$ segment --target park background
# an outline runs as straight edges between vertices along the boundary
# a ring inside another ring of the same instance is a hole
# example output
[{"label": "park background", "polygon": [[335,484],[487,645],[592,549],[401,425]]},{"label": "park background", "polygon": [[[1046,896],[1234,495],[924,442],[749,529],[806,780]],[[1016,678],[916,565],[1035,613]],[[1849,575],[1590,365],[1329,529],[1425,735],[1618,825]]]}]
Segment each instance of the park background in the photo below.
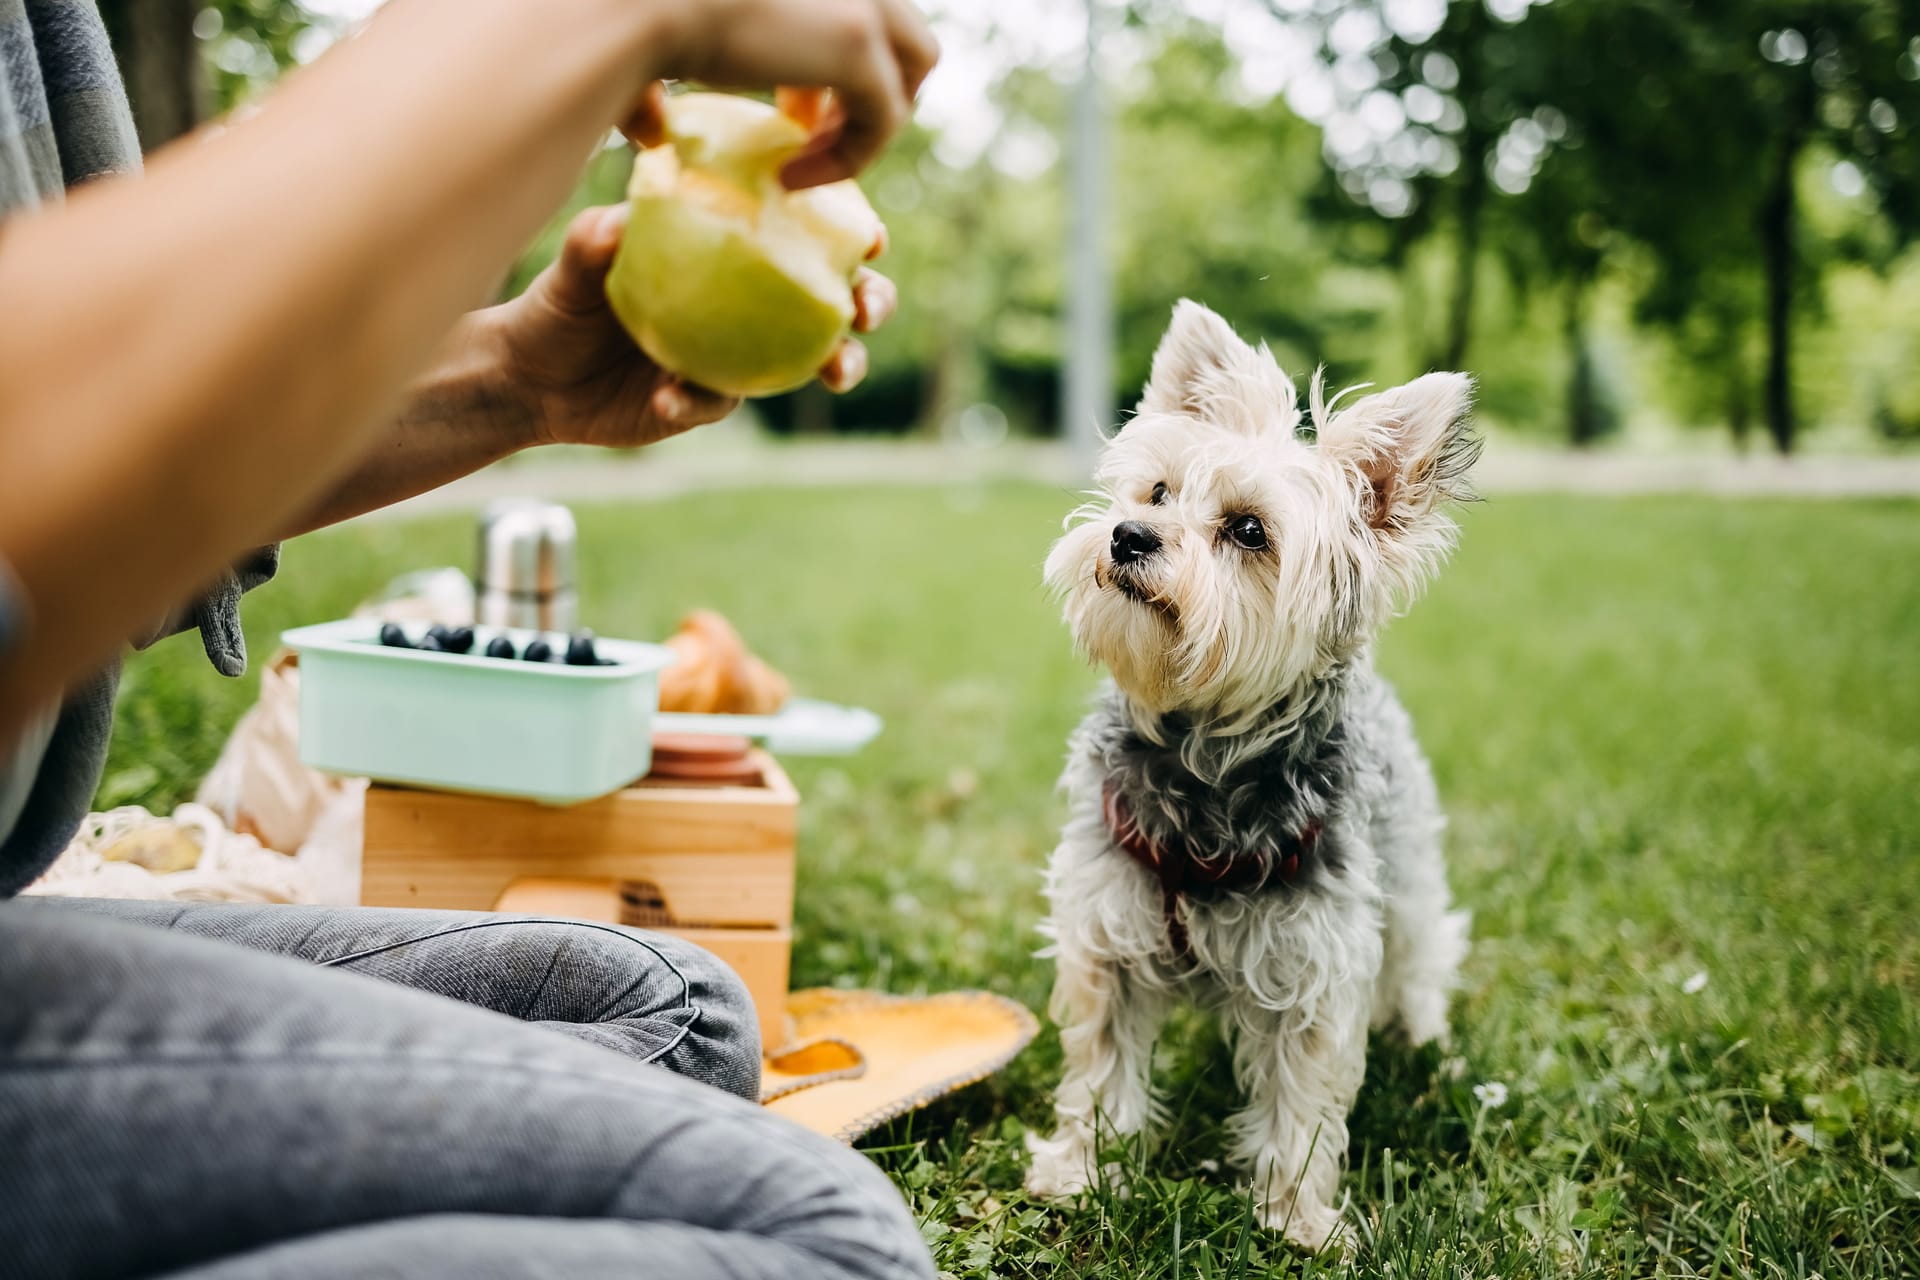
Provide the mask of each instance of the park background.
[{"label": "park background", "polygon": [[[1173,299],[1203,299],[1301,375],[1323,362],[1335,386],[1463,367],[1478,377],[1490,501],[1465,513],[1463,550],[1430,596],[1384,637],[1379,660],[1411,706],[1449,802],[1455,890],[1477,918],[1453,1051],[1415,1055],[1381,1043],[1356,1116],[1349,1182],[1367,1275],[1897,1276],[1920,1262],[1920,504],[1920,5],[1910,0],[1354,0],[943,1],[929,6],[948,50],[910,130],[864,182],[890,228],[902,313],[873,343],[873,375],[849,397],[797,392],[672,446],[629,457],[527,455],[432,500],[291,544],[283,577],[248,601],[256,656],[287,626],[341,616],[402,570],[470,561],[473,504],[523,490],[578,503],[586,620],[607,635],[661,636],[688,607],[718,606],[806,692],[879,709],[889,733],[854,760],[791,763],[805,798],[795,979],[910,991],[985,986],[1041,1006],[1050,970],[1032,955],[1063,740],[1094,689],[1038,584],[1038,565],[1081,483],[1093,430],[1134,397]],[[871,1148],[912,1200],[949,1275],[1214,1276],[1327,1271],[1249,1228],[1246,1200],[1213,1164],[1233,1086],[1208,1027],[1189,1020],[1161,1054],[1174,1135],[1161,1153],[1128,1152],[1133,1191],[1060,1210],[1020,1194],[1020,1133],[1043,1121],[1057,1057],[1046,1037],[1002,1078],[883,1134]],[[105,0],[149,146],[247,104],[366,18],[367,0]],[[175,640],[131,660],[101,806],[186,799],[252,694]],[[611,143],[588,166],[570,208],[618,199],[631,157]],[[551,258],[567,209],[515,265],[512,292]]]}]

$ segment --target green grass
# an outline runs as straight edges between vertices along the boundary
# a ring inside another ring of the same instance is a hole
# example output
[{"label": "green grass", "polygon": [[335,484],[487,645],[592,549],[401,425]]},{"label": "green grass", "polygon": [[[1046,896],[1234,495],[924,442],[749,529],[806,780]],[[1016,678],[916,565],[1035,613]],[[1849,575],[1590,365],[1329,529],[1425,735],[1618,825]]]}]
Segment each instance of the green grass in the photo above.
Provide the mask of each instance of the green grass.
[{"label": "green grass", "polygon": [[[1477,919],[1452,1060],[1377,1043],[1355,1118],[1348,1186],[1365,1244],[1356,1271],[1365,1276],[1876,1276],[1920,1272],[1920,505],[1538,499],[1492,502],[1468,514],[1463,551],[1429,598],[1384,638],[1380,660],[1412,707],[1451,810],[1454,886]],[[874,706],[890,725],[880,744],[847,762],[792,762],[805,802],[795,980],[916,991],[977,985],[1041,1006],[1051,974],[1033,955],[1040,869],[1062,810],[1051,783],[1094,678],[1075,659],[1038,582],[1038,566],[1069,495],[1018,488],[739,494],[582,513],[588,621],[607,634],[656,635],[691,604],[719,606],[808,693]],[[1022,1130],[1044,1122],[1058,1055],[1049,1032],[1005,1074],[878,1136],[871,1148],[913,1199],[943,1269],[952,1275],[1166,1277],[1336,1273],[1249,1227],[1247,1201],[1211,1163],[1233,1092],[1213,1030],[1189,1017],[1166,1040],[1159,1065],[1176,1120],[1163,1150],[1135,1164],[1131,1196],[1097,1195],[1077,1210],[1031,1204],[1020,1191]],[[175,641],[132,662],[104,800],[172,802],[208,763],[249,690],[214,678],[187,642]],[[291,545],[283,577],[249,604],[256,654],[282,625],[339,615],[399,569],[466,559],[465,520],[333,532]],[[1483,1081],[1507,1086],[1502,1106],[1475,1098]]]}]

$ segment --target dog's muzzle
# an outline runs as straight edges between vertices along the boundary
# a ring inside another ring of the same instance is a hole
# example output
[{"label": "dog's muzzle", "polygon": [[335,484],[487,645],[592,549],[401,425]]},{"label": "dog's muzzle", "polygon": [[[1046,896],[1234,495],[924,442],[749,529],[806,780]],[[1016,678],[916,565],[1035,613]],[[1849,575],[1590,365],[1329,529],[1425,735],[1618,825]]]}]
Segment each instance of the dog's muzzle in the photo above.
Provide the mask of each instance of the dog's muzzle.
[{"label": "dog's muzzle", "polygon": [[1129,520],[1116,525],[1112,534],[1110,552],[1116,566],[1130,565],[1145,559],[1159,551],[1162,545],[1160,535],[1150,526],[1142,522]]}]

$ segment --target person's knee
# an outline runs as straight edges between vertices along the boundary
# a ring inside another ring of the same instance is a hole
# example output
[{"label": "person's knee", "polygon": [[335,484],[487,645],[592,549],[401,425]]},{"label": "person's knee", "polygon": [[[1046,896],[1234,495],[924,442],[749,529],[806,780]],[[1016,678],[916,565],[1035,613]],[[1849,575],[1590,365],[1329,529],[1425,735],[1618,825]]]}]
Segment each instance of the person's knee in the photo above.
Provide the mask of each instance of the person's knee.
[{"label": "person's knee", "polygon": [[680,1120],[673,1160],[636,1167],[605,1204],[608,1217],[657,1218],[663,1199],[688,1206],[684,1220],[699,1228],[770,1246],[785,1261],[781,1274],[833,1277],[837,1280],[931,1280],[933,1270],[927,1246],[906,1200],[877,1165],[856,1150],[760,1109],[728,1105]]},{"label": "person's knee", "polygon": [[762,1059],[762,1048],[756,1004],[741,977],[717,956],[691,942],[667,935],[635,931],[638,937],[684,979],[687,1001],[694,1013],[685,1040],[668,1054],[673,1069],[716,1085],[751,1101],[757,1101]]},{"label": "person's knee", "polygon": [[823,1143],[812,1134],[804,1135],[810,1143],[821,1143],[814,1154],[827,1176],[812,1192],[786,1208],[792,1213],[783,1238],[851,1276],[869,1280],[903,1280],[933,1276],[933,1266],[920,1227],[901,1192],[869,1157],[836,1141]]},{"label": "person's knee", "polygon": [[757,1018],[752,998],[734,971],[711,953],[684,939],[644,930],[581,922],[529,921],[528,926],[536,930],[544,977],[522,1017],[561,1025],[580,1038],[597,1042],[750,1100],[757,1100],[762,1055]]}]

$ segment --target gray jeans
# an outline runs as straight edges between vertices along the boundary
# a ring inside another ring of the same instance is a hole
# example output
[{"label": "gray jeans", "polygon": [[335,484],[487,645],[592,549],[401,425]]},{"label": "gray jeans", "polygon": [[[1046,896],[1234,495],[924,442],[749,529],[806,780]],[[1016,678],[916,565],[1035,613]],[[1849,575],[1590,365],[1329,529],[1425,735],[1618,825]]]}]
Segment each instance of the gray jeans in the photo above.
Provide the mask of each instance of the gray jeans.
[{"label": "gray jeans", "polygon": [[732,972],[695,946],[633,929],[531,918],[379,909],[216,906],[40,899],[0,902],[0,1277],[417,1277],[879,1278],[932,1275],[928,1255],[898,1193],[865,1158],[755,1107],[760,1051],[750,1004]]}]

